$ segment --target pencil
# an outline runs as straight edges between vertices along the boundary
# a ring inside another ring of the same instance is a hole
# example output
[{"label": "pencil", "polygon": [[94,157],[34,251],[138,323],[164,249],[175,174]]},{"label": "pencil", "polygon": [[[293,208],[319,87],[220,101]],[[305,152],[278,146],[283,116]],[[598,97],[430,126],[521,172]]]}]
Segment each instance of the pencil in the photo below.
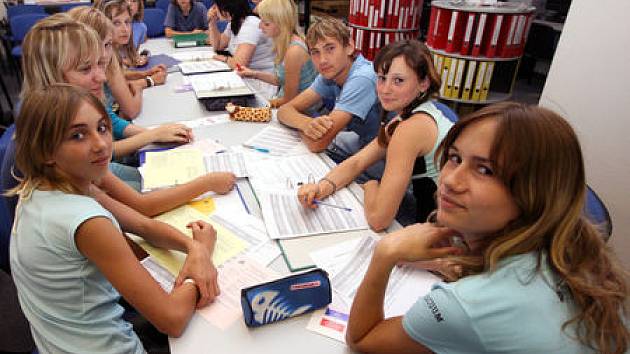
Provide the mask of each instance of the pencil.
[{"label": "pencil", "polygon": [[326,206],[343,210],[350,212],[352,211],[352,209],[347,207],[323,202],[319,200],[316,199],[312,202],[315,204],[319,205]]}]

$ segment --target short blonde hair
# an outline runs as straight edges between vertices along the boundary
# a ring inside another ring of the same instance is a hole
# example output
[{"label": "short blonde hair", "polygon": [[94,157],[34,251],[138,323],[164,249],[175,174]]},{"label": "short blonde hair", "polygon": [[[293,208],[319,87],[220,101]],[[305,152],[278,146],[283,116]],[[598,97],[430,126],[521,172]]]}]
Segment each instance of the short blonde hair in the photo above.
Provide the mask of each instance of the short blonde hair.
[{"label": "short blonde hair", "polygon": [[274,23],[279,28],[280,32],[278,36],[273,39],[274,43],[274,50],[276,54],[275,63],[278,64],[282,62],[291,41],[293,35],[297,35],[304,40],[304,35],[298,30],[298,19],[297,8],[295,4],[292,0],[263,0],[257,7],[258,14],[262,21],[266,21]]},{"label": "short blonde hair", "polygon": [[325,16],[317,20],[309,28],[306,37],[306,43],[309,48],[314,47],[318,42],[326,39],[327,38],[333,38],[340,42],[344,47],[350,44],[350,31],[346,25],[340,20],[329,16]]},{"label": "short blonde hair", "polygon": [[56,189],[69,193],[77,193],[76,189],[65,176],[57,171],[49,161],[51,160],[61,144],[65,139],[68,130],[83,103],[87,103],[97,110],[105,120],[111,133],[111,122],[100,100],[83,88],[61,83],[57,83],[41,88],[34,88],[25,94],[18,118],[16,120],[15,143],[15,164],[23,176],[17,187],[10,191],[10,194],[19,194],[26,198],[39,186],[45,183]]},{"label": "short blonde hair", "polygon": [[76,68],[81,64],[101,55],[102,51],[101,41],[94,29],[82,23],[77,22],[65,13],[58,13],[41,20],[35,24],[27,34],[22,45],[22,69],[24,77],[22,89],[20,96],[22,100],[28,92],[35,89],[40,89],[58,83],[66,82],[63,72]]}]

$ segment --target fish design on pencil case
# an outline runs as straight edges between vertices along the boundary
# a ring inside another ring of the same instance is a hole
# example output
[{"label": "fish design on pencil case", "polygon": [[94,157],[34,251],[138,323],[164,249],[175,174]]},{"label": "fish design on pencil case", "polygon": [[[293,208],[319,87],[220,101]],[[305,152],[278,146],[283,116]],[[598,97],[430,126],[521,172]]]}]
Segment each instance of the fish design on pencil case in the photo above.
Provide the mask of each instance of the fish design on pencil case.
[{"label": "fish design on pencil case", "polygon": [[254,318],[258,323],[263,324],[272,322],[286,318],[296,316],[307,312],[311,307],[311,305],[305,305],[295,309],[291,309],[291,305],[276,291],[265,291],[255,295],[252,301],[252,309],[254,314]]}]

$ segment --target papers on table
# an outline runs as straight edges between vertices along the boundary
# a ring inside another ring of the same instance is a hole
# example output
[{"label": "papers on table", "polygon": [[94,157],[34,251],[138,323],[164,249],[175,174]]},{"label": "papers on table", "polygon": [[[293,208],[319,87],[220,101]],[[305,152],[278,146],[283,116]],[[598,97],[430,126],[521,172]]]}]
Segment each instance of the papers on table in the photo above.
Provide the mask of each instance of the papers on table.
[{"label": "papers on table", "polygon": [[142,176],[142,187],[143,191],[161,188],[186,183],[206,173],[202,152],[197,149],[172,149],[162,151],[147,151],[145,157],[145,162],[139,169]]},{"label": "papers on table", "polygon": [[[260,263],[248,257],[241,257],[217,267],[219,288],[221,292],[214,302],[204,308],[197,310],[202,317],[211,324],[223,330],[227,328],[236,320],[242,316],[242,311],[240,301],[240,295],[241,289],[278,278],[279,274]],[[175,277],[167,270],[161,266],[150,256],[140,262],[167,293],[172,291],[174,285]]]},{"label": "papers on table", "polygon": [[[177,123],[183,124],[192,129],[197,128],[203,126],[209,126],[217,124],[228,123],[230,120],[228,114],[219,114],[200,118],[193,120],[181,121]],[[210,139],[204,139],[207,140],[212,140]]]},{"label": "papers on table", "polygon": [[[216,266],[221,265],[229,259],[243,252],[247,247],[247,243],[236,236],[230,231],[226,229],[197,210],[185,204],[184,206],[174,209],[155,218],[172,226],[189,237],[192,237],[192,231],[185,226],[192,221],[202,220],[211,224],[217,232],[217,239],[213,256],[213,261]],[[158,263],[169,271],[172,275],[177,275],[182,267],[186,257],[184,253],[178,251],[161,249],[154,246],[142,239],[136,236],[136,242],[152,256]]]},{"label": "papers on table", "polygon": [[268,150],[270,155],[282,156],[304,154],[308,154],[309,152],[305,145],[301,141],[298,131],[288,128],[280,126],[273,126],[268,126],[249,140],[245,142],[245,145],[251,146]]},{"label": "papers on table", "polygon": [[236,96],[253,95],[253,93],[240,76],[233,72],[219,72],[215,73],[190,76],[190,82],[197,98],[204,98],[223,97]]},{"label": "papers on table", "polygon": [[[308,325],[307,329],[335,339],[344,342],[347,323],[352,302],[360,284],[368,268],[377,240],[369,236],[356,243],[348,242],[339,244],[312,254],[311,255],[316,261],[319,266],[329,271],[333,293],[333,302],[325,309],[314,312]],[[426,271],[407,267],[397,267],[392,270],[385,295],[384,309],[385,317],[401,316],[422,296],[430,291],[431,286],[440,279]],[[354,252],[350,251],[355,246]]]},{"label": "papers on table", "polygon": [[231,261],[218,268],[219,275],[218,280],[221,293],[211,305],[197,311],[203,318],[211,324],[223,330],[227,328],[236,320],[242,316],[242,312],[240,298],[241,289],[257,284],[269,281],[278,277],[278,274],[259,263],[246,257],[243,257],[236,260]]},{"label": "papers on table", "polygon": [[218,72],[227,71],[231,71],[231,69],[226,63],[215,60],[210,59],[205,61],[195,61],[183,62],[178,65],[182,73],[182,74],[186,75],[204,73]]},{"label": "papers on table", "polygon": [[221,153],[219,154],[209,155],[205,156],[205,165],[208,172],[230,172],[234,173],[238,177],[248,177],[247,169],[244,158],[242,153]]},{"label": "papers on table", "polygon": [[255,189],[273,189],[278,190],[297,189],[299,184],[314,183],[326,175],[330,168],[326,165],[318,155],[310,153],[307,154],[282,158],[273,158],[260,161],[248,160],[250,175],[250,181]]},{"label": "papers on table", "polygon": [[212,216],[213,220],[232,232],[238,237],[248,243],[247,247],[244,254],[250,258],[266,266],[278,257],[281,253],[276,241],[270,239],[266,232],[265,225],[259,218],[246,214],[237,215],[225,213],[219,211]]},{"label": "papers on table", "polygon": [[172,57],[182,62],[201,61],[206,61],[211,59],[217,54],[212,50],[199,50],[195,51],[177,51],[169,56]]},{"label": "papers on table", "polygon": [[151,256],[147,256],[140,262],[144,267],[150,274],[158,283],[162,288],[162,289],[168,293],[172,291],[175,282],[175,278],[168,270],[161,266]]},{"label": "papers on table", "polygon": [[326,199],[325,202],[350,208],[350,211],[325,206],[321,206],[316,209],[304,208],[299,202],[296,196],[296,190],[291,190],[284,192],[272,191],[274,192],[259,191],[258,195],[263,215],[270,238],[279,239],[334,232],[363,229],[367,229],[368,225],[364,215],[363,209],[354,196],[347,189],[343,189]]}]

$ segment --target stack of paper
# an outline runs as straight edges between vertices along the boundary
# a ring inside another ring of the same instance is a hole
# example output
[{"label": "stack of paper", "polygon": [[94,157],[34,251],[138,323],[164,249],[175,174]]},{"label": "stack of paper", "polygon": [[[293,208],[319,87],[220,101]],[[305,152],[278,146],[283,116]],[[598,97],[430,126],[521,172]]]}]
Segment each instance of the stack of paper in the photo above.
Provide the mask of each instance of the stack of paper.
[{"label": "stack of paper", "polygon": [[233,72],[219,72],[215,73],[190,76],[190,82],[197,98],[208,98],[223,97],[240,96],[253,95],[253,93],[240,76]]},{"label": "stack of paper", "polygon": [[226,63],[210,59],[205,61],[199,61],[183,62],[178,65],[183,75],[185,75],[216,72],[231,71],[231,69]]},{"label": "stack of paper", "polygon": [[197,149],[172,149],[161,151],[150,151],[145,153],[145,163],[138,169],[142,176],[142,188],[144,191],[162,188],[186,183],[194,179],[207,173],[203,159],[203,155],[201,151]]}]

